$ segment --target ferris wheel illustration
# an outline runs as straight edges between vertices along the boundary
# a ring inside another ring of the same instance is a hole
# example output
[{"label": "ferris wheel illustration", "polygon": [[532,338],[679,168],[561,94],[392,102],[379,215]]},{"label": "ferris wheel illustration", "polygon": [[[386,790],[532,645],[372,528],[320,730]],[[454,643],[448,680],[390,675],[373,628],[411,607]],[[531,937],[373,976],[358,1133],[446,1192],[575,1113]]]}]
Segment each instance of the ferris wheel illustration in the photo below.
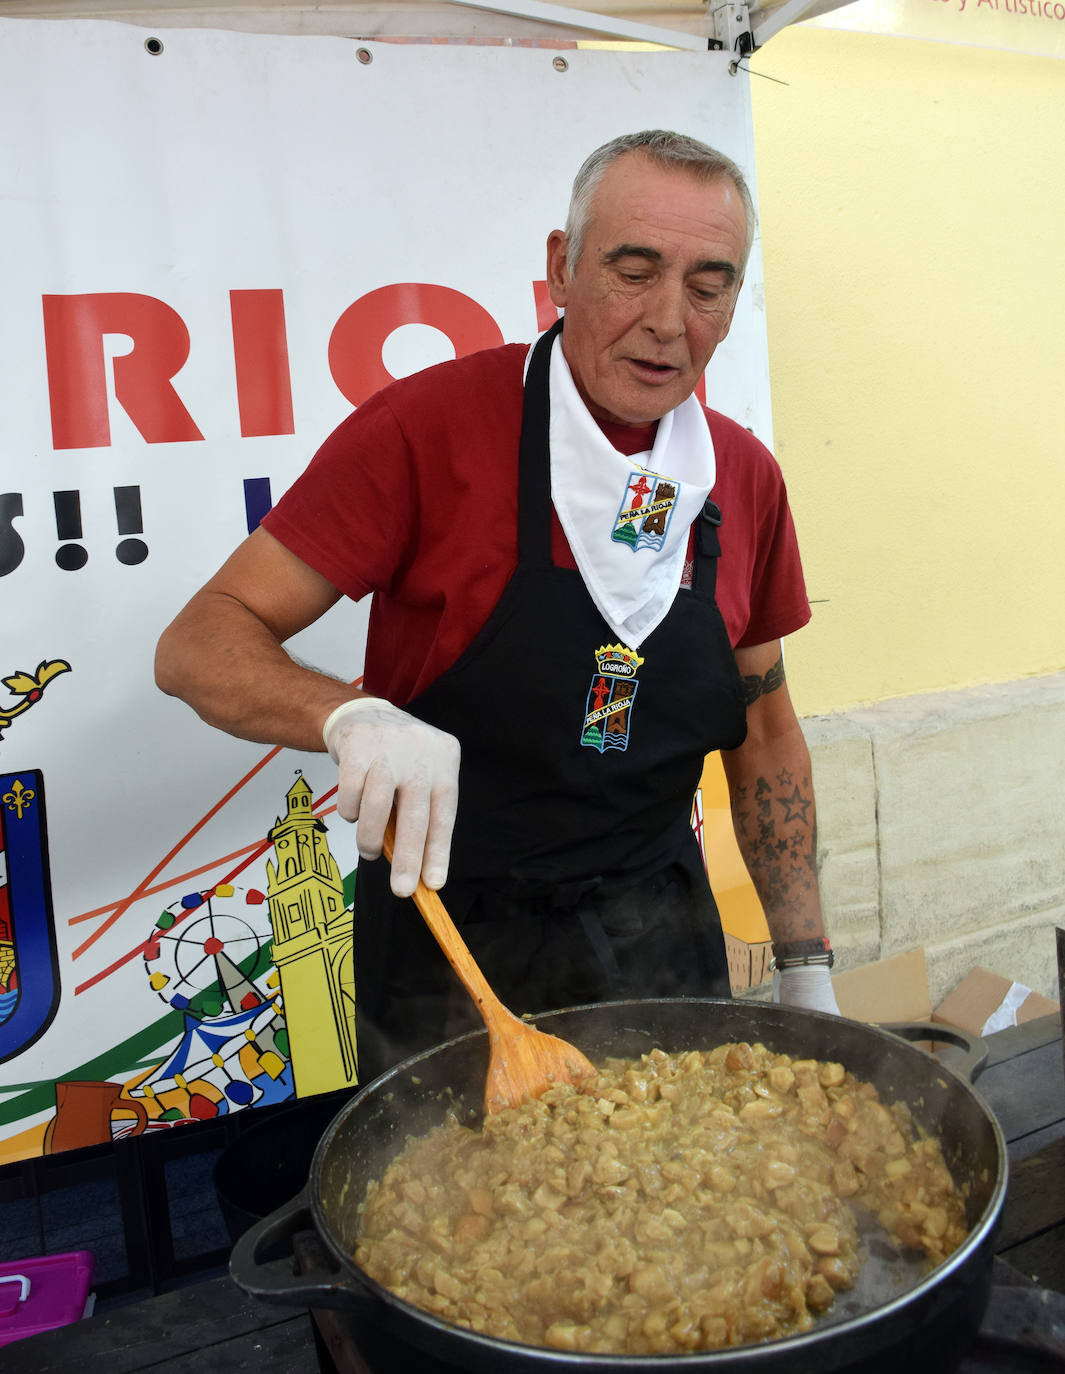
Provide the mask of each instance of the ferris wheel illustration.
[{"label": "ferris wheel illustration", "polygon": [[263,1002],[263,995],[253,984],[267,972],[272,964],[271,928],[265,895],[259,891],[221,883],[213,888],[187,893],[164,909],[144,945],[144,961],[150,987],[168,1006],[198,1020],[212,1019],[228,1011],[247,1011]]}]

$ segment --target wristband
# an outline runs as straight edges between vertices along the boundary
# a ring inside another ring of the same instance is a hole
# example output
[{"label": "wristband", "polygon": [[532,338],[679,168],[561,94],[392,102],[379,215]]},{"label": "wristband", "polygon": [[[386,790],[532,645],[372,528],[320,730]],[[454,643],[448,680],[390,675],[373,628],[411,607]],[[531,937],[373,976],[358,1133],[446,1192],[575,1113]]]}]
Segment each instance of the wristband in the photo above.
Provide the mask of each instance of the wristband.
[{"label": "wristband", "polygon": [[827,935],[807,940],[774,942],[771,969],[775,971],[782,971],[789,968],[808,966],[823,966],[831,969],[834,965],[834,955]]}]

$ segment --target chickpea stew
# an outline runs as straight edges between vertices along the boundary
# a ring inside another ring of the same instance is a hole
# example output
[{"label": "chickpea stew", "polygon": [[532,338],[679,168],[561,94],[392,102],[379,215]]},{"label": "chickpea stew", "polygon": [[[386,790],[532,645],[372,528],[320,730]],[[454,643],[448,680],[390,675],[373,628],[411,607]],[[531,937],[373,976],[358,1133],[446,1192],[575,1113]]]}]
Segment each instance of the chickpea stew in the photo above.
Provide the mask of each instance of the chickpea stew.
[{"label": "chickpea stew", "polygon": [[760,1044],[736,1043],[672,1055],[656,1049],[638,1059],[609,1059],[580,1087],[560,1086],[473,1129],[453,1117],[407,1145],[370,1187],[361,1208],[355,1263],[398,1297],[464,1328],[529,1345],[586,1353],[657,1354],[714,1350],[806,1331],[857,1278],[863,1261],[854,1205],[868,1209],[897,1242],[924,1255],[930,1268],[952,1253],[967,1237],[963,1198],[945,1165],[938,1140],[920,1137],[904,1104],[885,1105],[872,1085],[856,1079],[841,1064],[776,1054]]}]

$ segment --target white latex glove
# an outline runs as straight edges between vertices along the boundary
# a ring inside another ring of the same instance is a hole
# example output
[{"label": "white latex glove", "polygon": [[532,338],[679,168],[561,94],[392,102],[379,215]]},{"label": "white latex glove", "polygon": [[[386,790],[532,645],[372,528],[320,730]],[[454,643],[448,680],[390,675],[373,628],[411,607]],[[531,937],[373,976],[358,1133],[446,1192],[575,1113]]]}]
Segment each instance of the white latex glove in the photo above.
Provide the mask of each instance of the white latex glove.
[{"label": "white latex glove", "polygon": [[773,1001],[784,1005],[791,1005],[805,1009],[841,1015],[832,985],[829,969],[824,964],[789,967],[773,975]]},{"label": "white latex glove", "polygon": [[396,832],[390,882],[396,896],[411,896],[420,875],[429,888],[438,889],[446,882],[457,805],[460,746],[456,738],[421,721],[380,698],[364,697],[343,703],[327,719],[323,727],[324,745],[339,768],[338,812],[345,820],[358,821],[356,840],[360,856],[368,860],[380,857],[386,824],[395,805]]}]

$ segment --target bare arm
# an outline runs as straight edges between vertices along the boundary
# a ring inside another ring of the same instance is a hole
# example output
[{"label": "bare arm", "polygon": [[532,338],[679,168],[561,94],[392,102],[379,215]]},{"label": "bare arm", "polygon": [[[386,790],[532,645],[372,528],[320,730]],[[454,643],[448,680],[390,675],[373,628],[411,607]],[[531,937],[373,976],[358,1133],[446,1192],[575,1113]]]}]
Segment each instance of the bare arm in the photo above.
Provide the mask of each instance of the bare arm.
[{"label": "bare arm", "polygon": [[446,881],[458,790],[459,748],[457,740],[383,701],[375,701],[349,685],[296,662],[283,648],[286,640],[321,617],[340,597],[334,586],[261,529],[252,534],[183,609],[161,637],[156,654],[156,682],[163,691],[184,699],[207,724],[247,739],[308,751],[324,751],[323,727],[338,706],[358,700],[329,722],[329,753],[338,766],[338,811],[346,820],[359,820],[358,843],[361,856],[372,860],[380,854],[386,823],[395,807],[397,827],[390,881],[397,895],[411,895],[419,877],[435,889]]},{"label": "bare arm", "polygon": [[808,940],[825,934],[817,878],[816,821],[810,756],[787,689],[779,641],[736,651],[736,661],[748,692],[748,737],[741,747],[721,754],[729,789],[734,827],[739,847],[761,901],[774,942]]},{"label": "bare arm", "polygon": [[255,531],[191,600],[160,637],[155,663],[156,683],[165,692],[185,700],[208,724],[243,738],[305,750],[323,750],[322,725],[335,706],[362,694],[347,684],[295,662],[282,646],[286,640],[321,617],[340,597],[333,586],[262,529]]}]

